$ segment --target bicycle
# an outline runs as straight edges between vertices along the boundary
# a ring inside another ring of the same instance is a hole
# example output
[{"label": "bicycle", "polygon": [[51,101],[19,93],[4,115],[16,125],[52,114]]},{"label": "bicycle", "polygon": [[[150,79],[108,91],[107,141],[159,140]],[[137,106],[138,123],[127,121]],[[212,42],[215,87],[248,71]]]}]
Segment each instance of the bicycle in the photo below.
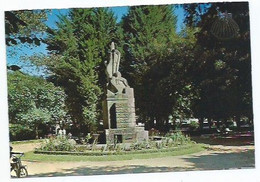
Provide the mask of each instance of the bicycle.
[{"label": "bicycle", "polygon": [[[14,170],[16,174],[17,177],[19,178],[23,178],[28,176],[27,166],[26,165],[22,165],[21,158],[23,155],[24,157],[24,153],[12,152],[11,155],[11,161],[12,159],[11,166],[11,173],[13,169]],[[16,154],[18,155],[20,156],[16,156]]]}]

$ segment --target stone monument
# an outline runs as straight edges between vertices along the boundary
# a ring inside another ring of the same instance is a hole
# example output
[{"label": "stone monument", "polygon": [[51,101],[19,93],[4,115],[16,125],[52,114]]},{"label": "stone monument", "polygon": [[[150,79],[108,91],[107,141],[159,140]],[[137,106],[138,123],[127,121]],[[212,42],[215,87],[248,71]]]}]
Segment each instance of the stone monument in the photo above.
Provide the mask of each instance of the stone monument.
[{"label": "stone monument", "polygon": [[127,143],[135,141],[139,141],[148,140],[148,131],[144,131],[144,127],[140,127],[136,126],[135,104],[134,93],[133,88],[130,88],[126,79],[122,77],[119,71],[120,59],[120,53],[115,47],[114,41],[111,45],[110,59],[108,63],[106,61],[106,70],[107,80],[106,93],[106,97],[103,102],[103,119],[106,138],[106,143]]}]

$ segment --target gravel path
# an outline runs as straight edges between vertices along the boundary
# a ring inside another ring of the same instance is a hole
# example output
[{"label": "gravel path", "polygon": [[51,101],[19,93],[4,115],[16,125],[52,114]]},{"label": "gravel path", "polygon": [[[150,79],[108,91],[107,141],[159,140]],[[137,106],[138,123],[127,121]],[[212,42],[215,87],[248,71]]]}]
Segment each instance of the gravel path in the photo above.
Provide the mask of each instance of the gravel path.
[{"label": "gravel path", "polygon": [[[22,162],[28,166],[29,177],[50,176],[73,176],[92,175],[113,174],[136,173],[159,172],[189,171],[194,170],[213,170],[230,169],[253,168],[255,163],[254,160],[254,146],[252,145],[235,146],[217,145],[212,145],[209,149],[192,155],[174,156],[160,158],[131,160],[127,161],[87,162],[34,162],[24,161]],[[28,152],[39,144],[21,144],[19,145],[14,145],[14,151],[19,151]]]}]

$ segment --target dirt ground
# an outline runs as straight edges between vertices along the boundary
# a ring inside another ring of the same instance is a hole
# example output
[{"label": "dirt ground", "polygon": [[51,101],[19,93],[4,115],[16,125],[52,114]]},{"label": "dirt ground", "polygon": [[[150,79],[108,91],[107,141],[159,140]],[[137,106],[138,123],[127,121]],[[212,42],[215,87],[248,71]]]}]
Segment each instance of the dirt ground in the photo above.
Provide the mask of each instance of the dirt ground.
[{"label": "dirt ground", "polygon": [[[40,162],[24,161],[22,162],[28,166],[29,177],[64,176],[76,176],[91,175],[114,174],[137,173],[160,172],[188,171],[199,170],[212,170],[233,169],[254,168],[255,162],[254,145],[250,138],[248,139],[242,138],[239,146],[238,139],[224,139],[223,142],[211,143],[209,149],[195,154],[178,156],[172,156],[160,158],[131,160],[127,161],[87,162]],[[32,151],[38,144],[17,144],[13,146],[15,151],[20,151],[25,152]],[[201,143],[207,143],[207,141],[215,141],[211,139],[202,138]]]},{"label": "dirt ground", "polygon": [[40,146],[40,143],[30,143],[28,144],[18,144],[12,145],[13,149],[13,151],[14,151],[25,152],[23,153],[27,152],[32,151],[36,148]]}]

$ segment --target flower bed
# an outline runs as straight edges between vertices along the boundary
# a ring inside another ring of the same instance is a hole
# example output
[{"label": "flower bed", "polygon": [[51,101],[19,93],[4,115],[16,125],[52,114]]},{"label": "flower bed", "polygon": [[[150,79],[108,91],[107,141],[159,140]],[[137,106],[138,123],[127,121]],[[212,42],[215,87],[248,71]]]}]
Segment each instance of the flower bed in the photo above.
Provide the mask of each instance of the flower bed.
[{"label": "flower bed", "polygon": [[116,155],[135,154],[143,154],[148,153],[163,152],[167,152],[176,151],[192,147],[195,144],[188,144],[177,147],[173,147],[158,149],[146,149],[127,151],[100,151],[102,150],[92,151],[78,152],[60,151],[51,151],[35,150],[34,153],[37,154],[41,154],[60,155],[76,155],[93,156],[112,155]]},{"label": "flower bed", "polygon": [[189,137],[184,135],[180,132],[178,132],[173,134],[164,136],[166,137],[161,137],[161,140],[157,141],[151,141],[153,140],[145,141],[141,141],[143,142],[137,141],[132,143],[128,143],[96,145],[96,143],[92,144],[82,145],[77,145],[73,139],[69,139],[65,137],[59,137],[48,139],[43,142],[39,148],[35,149],[35,154],[44,154],[67,155],[81,155],[92,156],[113,155],[124,154],[143,153],[166,152],[177,150],[181,148],[187,147],[195,143],[189,139]]}]

